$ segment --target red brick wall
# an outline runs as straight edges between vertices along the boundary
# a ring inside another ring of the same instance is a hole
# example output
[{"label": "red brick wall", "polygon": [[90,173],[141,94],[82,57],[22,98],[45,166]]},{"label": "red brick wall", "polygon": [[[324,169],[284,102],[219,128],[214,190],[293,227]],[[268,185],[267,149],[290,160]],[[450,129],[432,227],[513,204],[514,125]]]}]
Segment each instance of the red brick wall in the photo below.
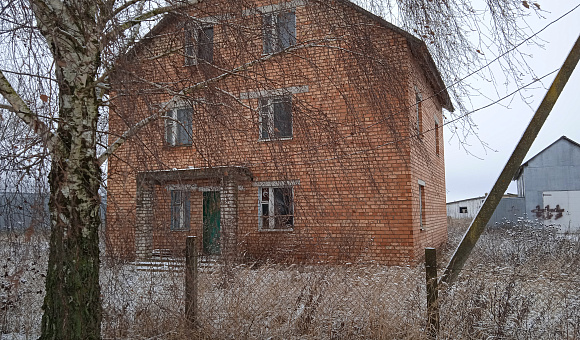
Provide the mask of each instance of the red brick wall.
[{"label": "red brick wall", "polygon": [[[411,126],[410,130],[411,140],[411,187],[413,194],[414,217],[413,226],[413,231],[415,247],[415,257],[423,256],[425,247],[437,247],[447,240],[447,232],[444,159],[442,128],[443,119],[441,106],[432,88],[428,84],[418,62],[413,59],[408,59],[414,64],[409,86],[409,91],[411,99]],[[421,230],[419,223],[419,179],[425,183],[425,224]],[[417,135],[415,109],[415,93],[416,89],[420,92],[423,99],[420,105],[422,119],[421,130],[421,135]],[[435,122],[439,124],[439,153],[437,153]]]},{"label": "red brick wall", "polygon": [[[151,123],[125,145],[109,160],[107,230],[109,250],[114,254],[131,257],[134,253],[136,173],[144,171],[225,166],[245,166],[252,172],[254,182],[286,180],[300,180],[300,185],[295,186],[295,225],[293,231],[258,231],[258,188],[250,182],[238,183],[243,187],[238,194],[238,230],[239,252],[250,258],[274,258],[279,260],[320,261],[373,261],[395,264],[416,260],[425,245],[439,245],[446,236],[443,150],[436,156],[433,132],[426,132],[422,138],[412,137],[414,93],[413,86],[419,87],[425,99],[433,93],[423,75],[420,65],[413,61],[406,39],[400,34],[383,27],[349,7],[329,8],[319,4],[296,8],[298,43],[331,37],[333,41],[318,41],[315,47],[308,47],[254,66],[247,71],[219,82],[219,87],[197,92],[191,96],[195,104],[193,146],[171,147],[164,145],[164,127],[162,119]],[[115,76],[115,91],[109,127],[113,134],[119,134],[143,118],[159,112],[161,103],[167,102],[177,92],[219,72],[184,65],[180,54],[183,34],[176,19],[153,33],[155,37],[142,44]],[[228,23],[214,26],[214,62],[224,69],[230,69],[262,55],[260,18],[234,16]],[[259,141],[258,99],[239,99],[239,93],[282,88],[308,85],[308,91],[293,96],[293,139],[284,141]],[[201,191],[192,192],[191,230],[187,232],[169,231],[168,191],[162,184],[155,188],[156,205],[153,236],[154,248],[182,249],[187,235],[201,235]],[[426,182],[426,231],[418,231],[418,179]],[[441,116],[441,105],[432,98],[423,103],[424,130],[433,128],[433,115]],[[216,6],[199,10],[206,16]],[[170,89],[161,89],[152,82],[165,85]],[[166,56],[158,57],[168,50],[175,50]]]}]

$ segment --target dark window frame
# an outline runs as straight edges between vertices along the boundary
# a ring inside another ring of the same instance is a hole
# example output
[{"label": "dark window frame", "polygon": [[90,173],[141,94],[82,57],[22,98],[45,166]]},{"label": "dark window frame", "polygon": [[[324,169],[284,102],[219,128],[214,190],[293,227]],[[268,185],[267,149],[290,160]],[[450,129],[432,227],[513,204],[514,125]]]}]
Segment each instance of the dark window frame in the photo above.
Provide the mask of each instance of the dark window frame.
[{"label": "dark window frame", "polygon": [[189,191],[181,190],[171,190],[170,193],[171,198],[170,205],[171,216],[170,225],[170,231],[189,231],[191,227],[191,194]]},{"label": "dark window frame", "polygon": [[436,120],[435,125],[434,131],[435,133],[435,151],[437,156],[441,155],[440,154],[440,127],[438,122]]},{"label": "dark window frame", "polygon": [[425,185],[423,184],[419,184],[419,211],[420,229],[423,230],[426,228],[426,202],[425,197],[426,199],[425,190]]},{"label": "dark window frame", "polygon": [[165,141],[167,145],[172,147],[185,146],[192,146],[193,122],[193,107],[181,107],[172,109],[167,112],[167,117],[165,120]]},{"label": "dark window frame", "polygon": [[422,105],[422,101],[423,101],[421,93],[416,88],[415,93],[415,103],[416,125],[416,130],[418,137],[422,137],[423,129]]},{"label": "dark window frame", "polygon": [[203,25],[196,23],[190,23],[184,26],[184,46],[185,66],[194,66],[203,63],[213,63],[214,53],[214,26],[210,25]]},{"label": "dark window frame", "polygon": [[273,96],[263,97],[259,99],[260,128],[259,135],[259,140],[281,140],[293,138],[293,104],[291,95],[282,95],[280,96]]},{"label": "dark window frame", "polygon": [[296,18],[295,9],[290,10],[284,10],[271,12],[263,14],[262,28],[263,34],[263,53],[267,54],[279,52],[296,44]]}]

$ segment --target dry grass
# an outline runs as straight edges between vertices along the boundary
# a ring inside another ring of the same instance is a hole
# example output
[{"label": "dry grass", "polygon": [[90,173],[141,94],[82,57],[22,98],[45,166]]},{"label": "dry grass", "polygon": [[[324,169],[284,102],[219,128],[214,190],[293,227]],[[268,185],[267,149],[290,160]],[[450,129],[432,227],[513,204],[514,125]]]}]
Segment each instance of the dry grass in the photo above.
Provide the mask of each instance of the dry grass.
[{"label": "dry grass", "polygon": [[505,339],[580,339],[580,257],[580,243],[577,235],[567,235],[557,234],[555,230],[531,223],[524,225],[489,228],[481,239],[456,284],[450,289],[445,289],[441,297],[443,305],[441,317],[445,324],[443,336],[451,338]]},{"label": "dry grass", "polygon": [[[399,338],[417,338],[420,334],[423,321],[422,311],[424,307],[409,309],[408,306],[424,306],[423,292],[420,288],[423,277],[420,268],[371,266],[286,266],[267,264],[256,268],[241,266],[232,268],[230,274],[224,274],[221,267],[214,266],[211,270],[202,270],[199,279],[199,333],[217,339],[320,339],[385,338],[385,334]],[[136,271],[129,266],[122,266],[122,270],[115,270],[110,277],[112,281],[102,285],[108,287],[105,295],[110,297],[106,302],[107,320],[104,333],[113,338],[122,337],[133,338],[154,336],[156,331],[170,325],[175,328],[186,327],[180,321],[183,317],[183,274],[174,272],[150,272]],[[142,334],[145,329],[156,330],[151,333]]]},{"label": "dry grass", "polygon": [[[225,267],[217,265],[201,269],[199,279],[199,317],[197,327],[192,327],[184,320],[183,271],[157,272],[137,271],[134,265],[104,259],[102,273],[103,306],[104,310],[103,337],[110,339],[387,339],[425,339],[425,290],[423,266],[411,267],[391,267],[372,265],[310,266],[265,264],[258,266],[240,265],[225,271]],[[457,283],[441,292],[441,339],[580,339],[580,324],[580,248],[577,237],[557,234],[552,230],[531,226],[494,227],[486,231]],[[1,340],[19,334],[21,338],[32,338],[37,335],[40,321],[46,254],[46,234],[27,238],[23,235],[5,234],[0,241],[2,274],[0,296]],[[465,227],[451,226],[450,242],[457,244]],[[441,259],[446,260],[453,249],[454,244],[443,251]]]}]

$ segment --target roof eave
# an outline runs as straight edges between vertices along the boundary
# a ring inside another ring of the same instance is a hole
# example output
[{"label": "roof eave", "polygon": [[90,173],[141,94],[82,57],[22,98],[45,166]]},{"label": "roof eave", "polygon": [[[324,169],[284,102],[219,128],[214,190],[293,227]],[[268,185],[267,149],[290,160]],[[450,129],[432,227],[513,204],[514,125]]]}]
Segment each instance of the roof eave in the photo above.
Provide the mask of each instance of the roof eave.
[{"label": "roof eave", "polygon": [[387,21],[383,18],[370,12],[348,0],[338,0],[336,1],[354,9],[360,13],[379,23],[383,26],[405,37],[410,47],[413,56],[423,65],[424,65],[423,70],[429,82],[433,88],[443,108],[453,113],[454,108],[449,94],[435,63],[432,58],[425,43],[420,39],[408,32]]}]

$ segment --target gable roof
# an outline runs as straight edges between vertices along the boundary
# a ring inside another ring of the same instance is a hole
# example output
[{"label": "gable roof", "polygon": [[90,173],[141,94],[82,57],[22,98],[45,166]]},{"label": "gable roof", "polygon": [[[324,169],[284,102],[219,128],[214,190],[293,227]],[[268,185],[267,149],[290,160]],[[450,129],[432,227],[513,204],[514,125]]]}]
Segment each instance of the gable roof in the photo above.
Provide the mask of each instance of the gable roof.
[{"label": "gable roof", "polygon": [[[463,199],[450,202],[447,202],[446,205],[450,205],[459,203],[471,201],[484,199],[487,197],[488,193],[487,193],[483,196],[481,196]],[[503,193],[505,194],[501,197],[504,198],[517,198],[518,196],[517,194],[509,193]]]},{"label": "gable roof", "polygon": [[[425,76],[442,106],[448,111],[453,112],[454,108],[445,84],[441,77],[437,67],[429,52],[425,42],[408,32],[387,21],[383,18],[370,12],[348,0],[336,0],[336,2],[353,9],[374,21],[384,27],[401,35],[406,39],[412,54],[417,60],[422,67]],[[169,12],[149,31],[141,41],[150,39],[165,26],[176,19],[177,13]],[[134,46],[128,54],[134,53],[138,49]]]},{"label": "gable roof", "polygon": [[413,55],[423,67],[424,74],[433,89],[441,104],[444,108],[453,113],[454,108],[444,82],[443,81],[436,65],[429,52],[425,42],[410,33],[387,21],[383,18],[370,12],[348,0],[336,0],[337,2],[354,9],[358,12],[364,15],[383,26],[403,36],[407,41]]},{"label": "gable roof", "polygon": [[565,136],[561,137],[539,152],[527,161],[520,166],[517,171],[513,178],[513,180],[517,180],[521,175],[523,172],[524,168],[528,166],[530,162],[553,146],[554,145],[560,141],[563,140],[567,141],[573,145],[579,147],[580,149],[580,144],[572,140]]}]

